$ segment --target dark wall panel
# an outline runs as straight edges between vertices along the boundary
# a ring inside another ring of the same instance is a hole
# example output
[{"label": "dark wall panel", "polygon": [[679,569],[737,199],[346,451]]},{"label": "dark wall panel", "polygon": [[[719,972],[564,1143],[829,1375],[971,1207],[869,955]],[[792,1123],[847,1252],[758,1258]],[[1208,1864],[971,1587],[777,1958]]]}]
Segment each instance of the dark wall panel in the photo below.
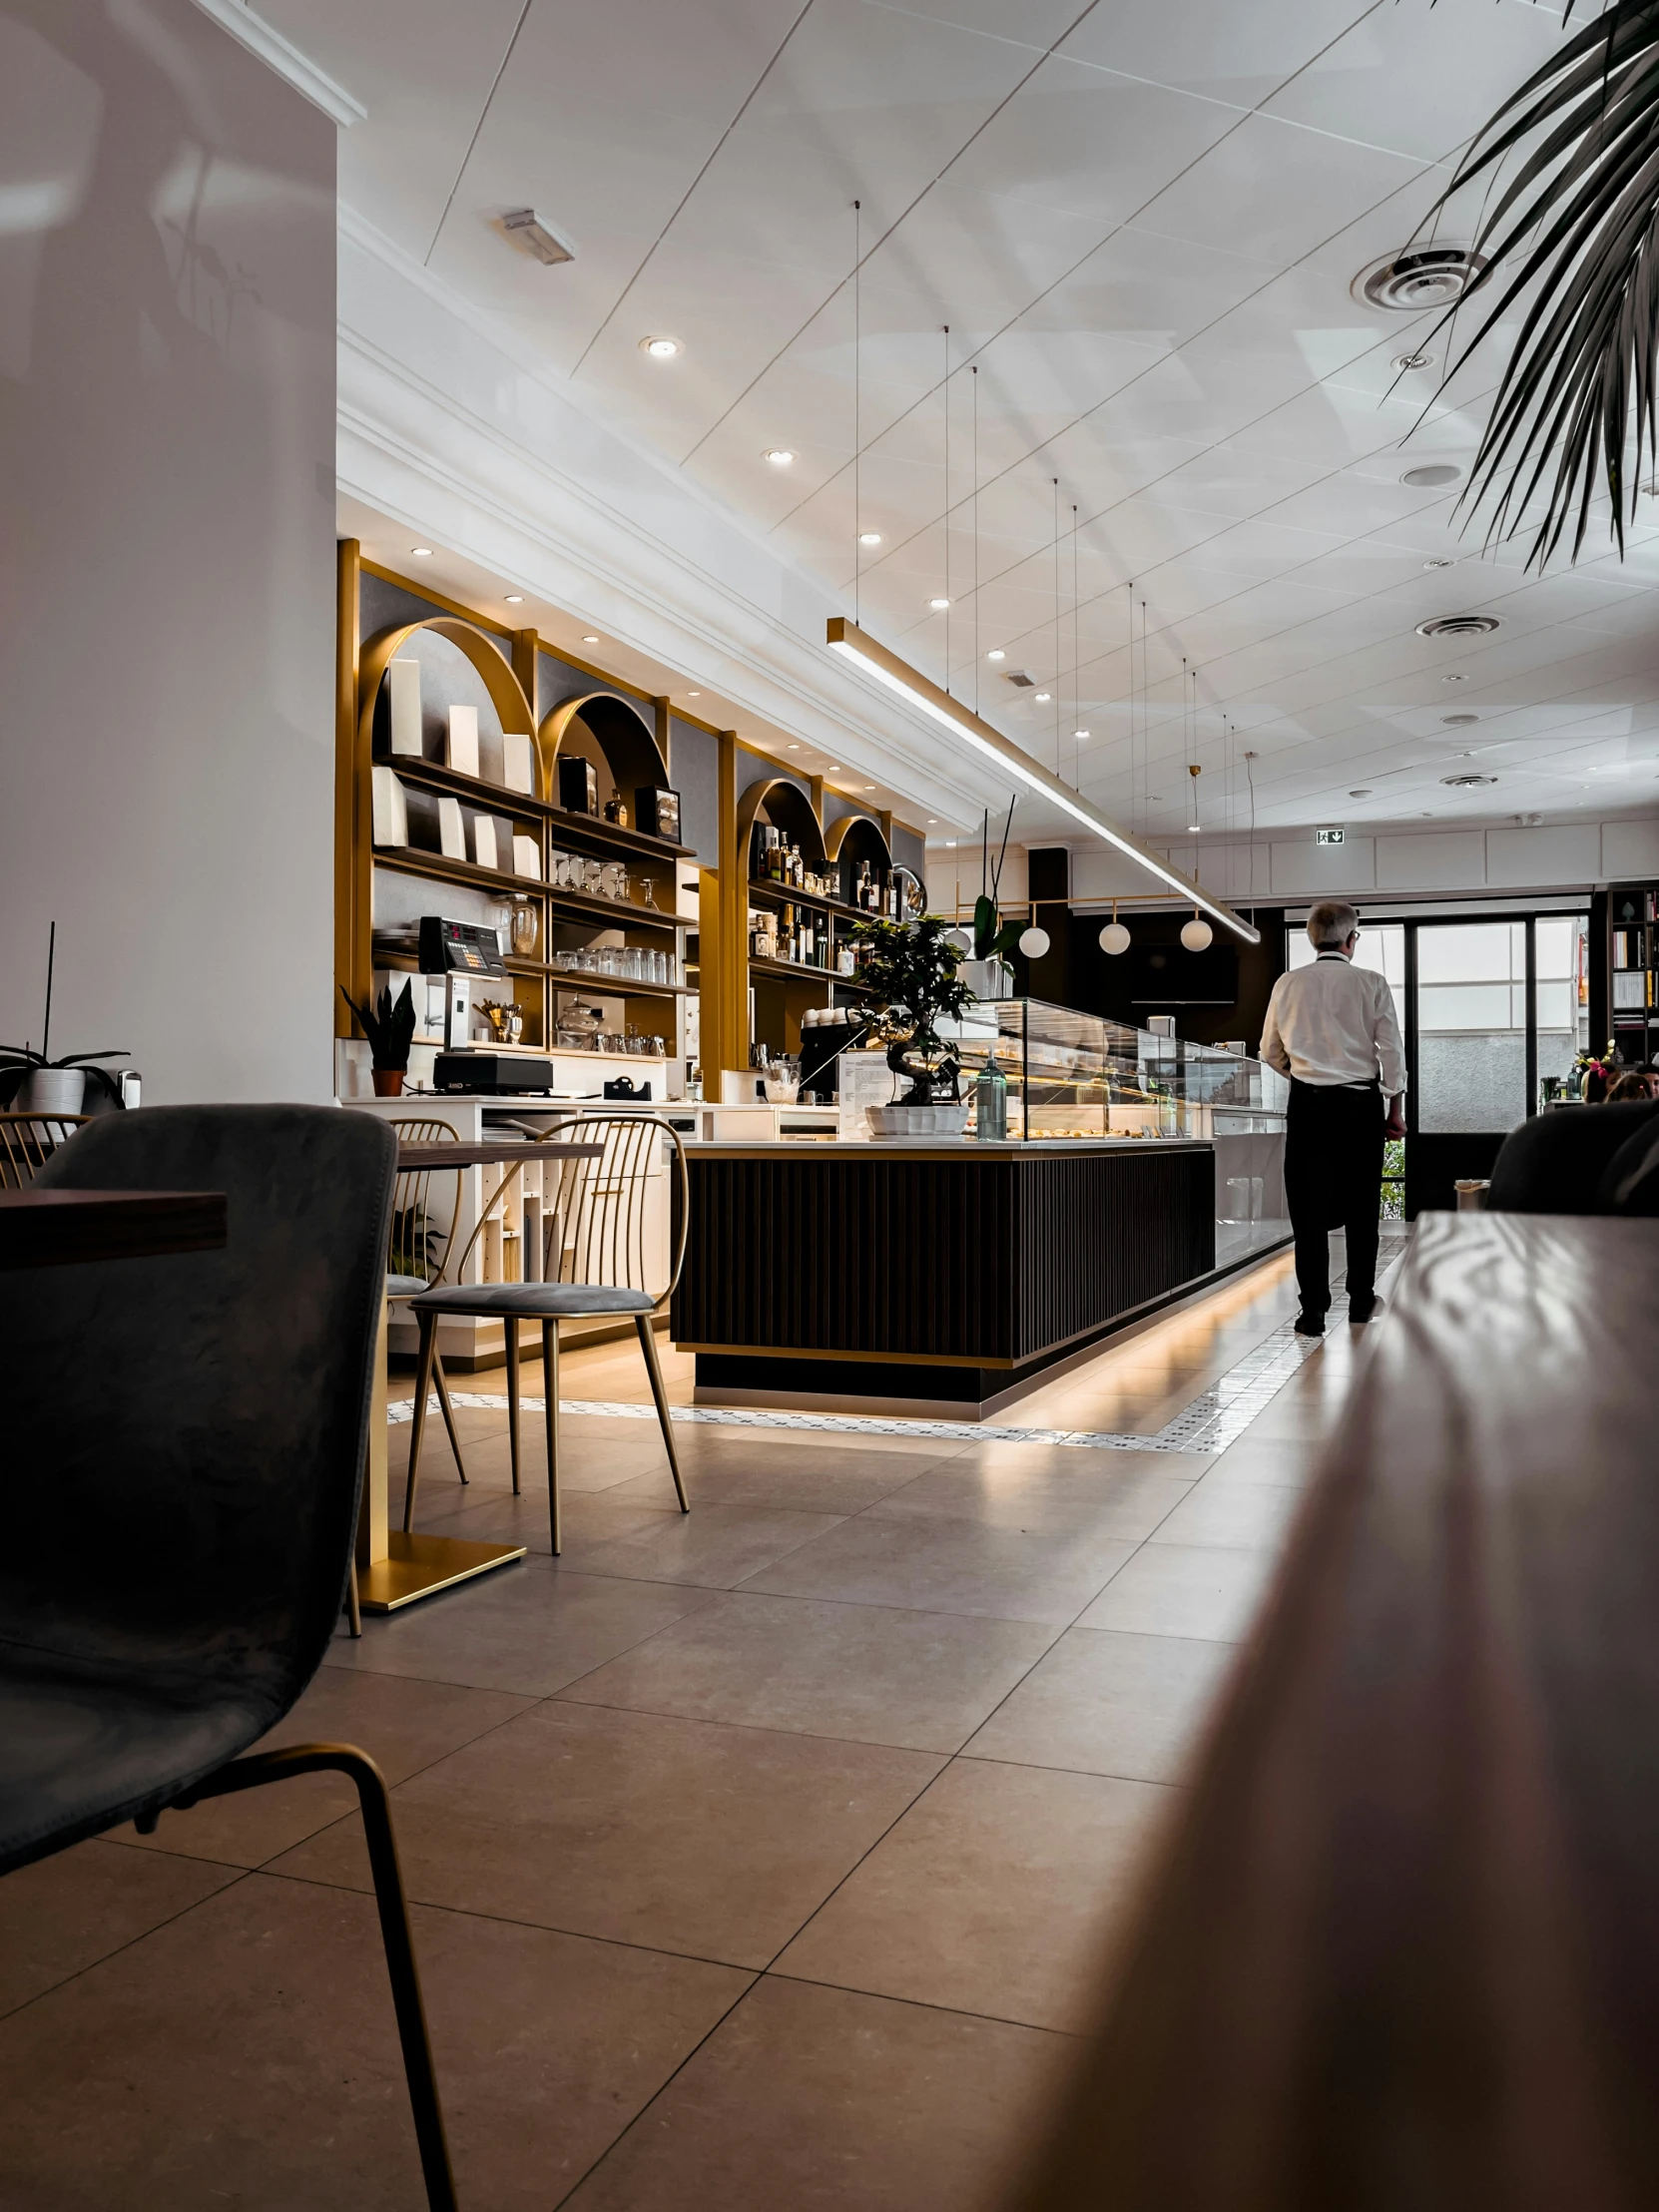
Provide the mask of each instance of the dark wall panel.
[{"label": "dark wall panel", "polygon": [[719,740],[709,732],[673,717],[671,721],[671,784],[681,794],[682,810],[681,841],[692,848],[703,866],[719,867],[719,811],[718,806]]}]

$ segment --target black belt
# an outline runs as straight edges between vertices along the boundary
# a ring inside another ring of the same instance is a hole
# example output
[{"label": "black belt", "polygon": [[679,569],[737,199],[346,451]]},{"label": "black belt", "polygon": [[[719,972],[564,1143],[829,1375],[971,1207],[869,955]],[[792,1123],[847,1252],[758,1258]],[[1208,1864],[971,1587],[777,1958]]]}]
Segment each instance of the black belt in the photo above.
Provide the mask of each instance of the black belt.
[{"label": "black belt", "polygon": [[1369,1082],[1351,1083],[1315,1084],[1293,1076],[1288,1079],[1294,1089],[1320,1093],[1339,1091],[1381,1094],[1381,1080],[1373,1077]]}]

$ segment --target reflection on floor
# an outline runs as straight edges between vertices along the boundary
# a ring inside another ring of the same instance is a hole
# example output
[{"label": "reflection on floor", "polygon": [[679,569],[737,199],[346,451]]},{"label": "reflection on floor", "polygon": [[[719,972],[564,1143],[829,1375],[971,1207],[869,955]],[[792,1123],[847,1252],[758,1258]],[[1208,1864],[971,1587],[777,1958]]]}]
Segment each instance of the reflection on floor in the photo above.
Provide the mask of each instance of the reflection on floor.
[{"label": "reflection on floor", "polygon": [[[635,1348],[602,1347],[567,1362],[565,1554],[551,1560],[534,1422],[526,1422],[527,1494],[511,1498],[502,1408],[461,1410],[472,1486],[459,1489],[440,1425],[428,1431],[420,1524],[531,1544],[527,1563],[344,1637],[276,1741],[341,1736],[369,1748],[392,1782],[463,2205],[495,2212],[718,2212],[997,2205],[1011,2154],[1063,2068],[1115,1918],[1257,1603],[1365,1338],[1344,1328],[1279,1369],[1295,1288],[1280,1260],[1056,1382],[989,1433],[882,1421],[877,1430],[692,1422],[676,1430],[695,1510],[677,1514]],[[368,2212],[422,2201],[357,1821],[344,1788],[317,1776],[120,1833],[0,1882],[0,2204],[78,2212],[144,2206]],[[690,1362],[670,1359],[672,1395],[690,1398]]]}]

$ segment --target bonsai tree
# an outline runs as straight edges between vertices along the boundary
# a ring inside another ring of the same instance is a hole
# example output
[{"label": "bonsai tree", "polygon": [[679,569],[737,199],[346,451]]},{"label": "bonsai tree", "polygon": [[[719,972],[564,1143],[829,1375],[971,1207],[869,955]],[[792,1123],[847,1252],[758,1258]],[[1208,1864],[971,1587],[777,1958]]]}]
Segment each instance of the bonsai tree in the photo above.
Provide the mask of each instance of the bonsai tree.
[{"label": "bonsai tree", "polygon": [[372,1067],[376,1070],[403,1072],[407,1070],[416,1021],[410,982],[406,980],[397,999],[393,1000],[389,985],[383,988],[372,1011],[358,1006],[341,987],[341,994],[359,1023],[370,1046]]},{"label": "bonsai tree", "polygon": [[960,1063],[937,1033],[937,1021],[958,1015],[973,1002],[973,993],[957,976],[960,953],[947,939],[945,921],[930,913],[907,925],[872,919],[854,925],[851,934],[861,953],[859,976],[872,995],[869,1017],[871,1033],[886,1046],[886,1064],[910,1086],[897,1103],[921,1106],[958,1099]]}]

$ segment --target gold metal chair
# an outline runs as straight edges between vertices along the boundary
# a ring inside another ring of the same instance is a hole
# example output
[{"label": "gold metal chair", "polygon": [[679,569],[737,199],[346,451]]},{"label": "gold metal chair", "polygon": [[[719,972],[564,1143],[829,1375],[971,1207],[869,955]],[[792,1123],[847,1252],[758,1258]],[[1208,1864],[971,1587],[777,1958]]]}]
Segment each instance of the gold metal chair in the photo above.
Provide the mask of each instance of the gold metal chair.
[{"label": "gold metal chair", "polygon": [[[441,1284],[453,1261],[457,1275],[476,1238],[477,1231],[460,1256],[454,1249],[462,1197],[461,1170],[400,1169],[395,1180],[386,1284],[387,1305],[405,1304]],[[392,1118],[389,1123],[400,1144],[439,1144],[459,1142],[451,1124],[434,1118]],[[443,1365],[434,1345],[431,1384],[435,1386],[460,1481],[468,1483]],[[452,1186],[446,1226],[435,1226],[444,1209],[440,1201],[435,1215],[431,1204],[433,1182],[448,1179]]]},{"label": "gold metal chair", "polygon": [[[505,1335],[514,1493],[519,1491],[519,1322],[529,1319],[541,1322],[552,1550],[562,1549],[558,1473],[559,1324],[562,1319],[630,1318],[636,1326],[680,1507],[689,1511],[653,1330],[654,1318],[672,1296],[683,1267],[689,1218],[687,1170],[683,1140],[670,1122],[658,1115],[596,1112],[580,1115],[547,1128],[543,1140],[597,1142],[602,1148],[599,1158],[560,1161],[554,1187],[543,1191],[543,1280],[483,1285],[443,1285],[410,1301],[422,1334],[403,1527],[411,1525],[428,1375],[436,1360],[436,1323],[446,1314],[503,1320]],[[650,1173],[656,1150],[671,1147],[671,1233],[667,1283],[656,1283],[646,1236]]]},{"label": "gold metal chair", "polygon": [[42,1165],[92,1117],[81,1115],[49,1115],[12,1111],[0,1112],[0,1188],[19,1190],[30,1187]]}]

